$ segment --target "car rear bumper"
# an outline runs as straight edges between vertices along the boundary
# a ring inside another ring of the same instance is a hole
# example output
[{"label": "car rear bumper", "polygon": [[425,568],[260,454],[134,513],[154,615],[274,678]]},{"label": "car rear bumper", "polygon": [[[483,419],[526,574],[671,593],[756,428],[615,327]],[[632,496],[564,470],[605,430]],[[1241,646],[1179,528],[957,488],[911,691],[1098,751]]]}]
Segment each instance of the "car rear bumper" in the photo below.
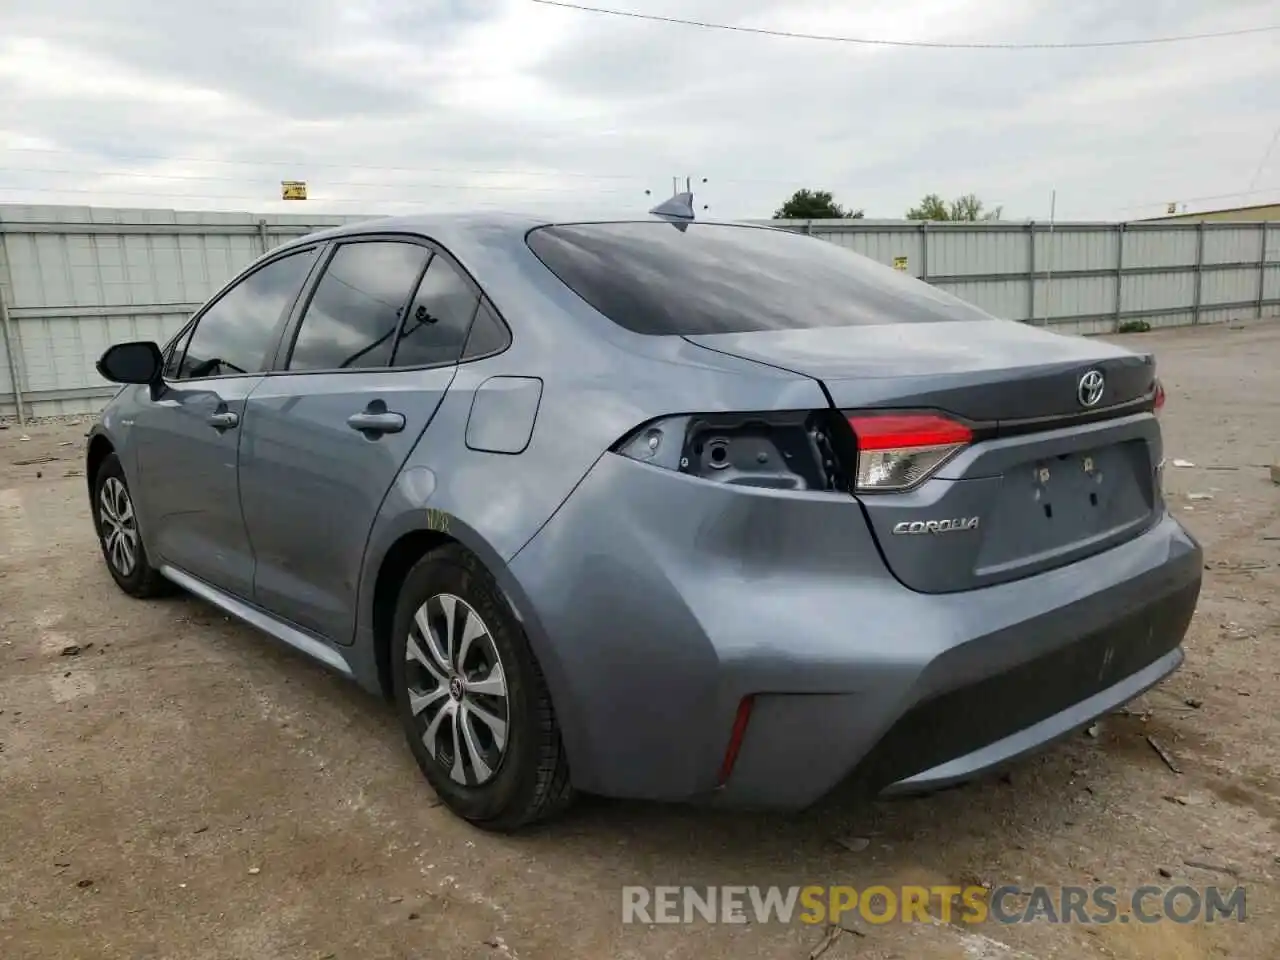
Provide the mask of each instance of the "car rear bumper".
[{"label": "car rear bumper", "polygon": [[[1133,697],[1180,665],[1181,643],[1198,598],[1203,561],[1198,543],[1168,514],[1145,533],[1103,553],[1023,580],[960,593],[923,595],[904,587],[887,572],[857,501],[833,495],[725,487],[607,455],[508,568],[511,591],[551,686],[576,786],[586,791],[649,799],[707,799],[730,805],[799,809],[851,777],[870,792],[922,790],[957,782],[1054,740]],[[751,714],[731,776],[722,785],[719,774],[740,702],[751,696]]]},{"label": "car rear bumper", "polygon": [[889,784],[882,792],[886,794],[907,794],[941,788],[961,782],[1013,760],[1077,730],[1093,719],[1131,700],[1176,670],[1183,663],[1184,655],[1180,647],[1175,648],[1116,683],[1057,712],[965,753]]}]

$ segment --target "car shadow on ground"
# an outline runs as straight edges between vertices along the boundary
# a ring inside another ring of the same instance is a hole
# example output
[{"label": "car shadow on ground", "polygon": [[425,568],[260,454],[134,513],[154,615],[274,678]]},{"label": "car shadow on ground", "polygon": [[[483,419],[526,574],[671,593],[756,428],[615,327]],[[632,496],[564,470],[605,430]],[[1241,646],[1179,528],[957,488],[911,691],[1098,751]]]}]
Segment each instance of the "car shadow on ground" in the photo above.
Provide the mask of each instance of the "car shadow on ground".
[{"label": "car shadow on ground", "polygon": [[[728,811],[707,806],[621,800],[585,795],[558,818],[503,838],[500,842],[557,860],[587,856],[604,847],[625,854],[614,860],[627,875],[619,883],[735,884],[892,883],[963,886],[1003,881],[1000,865],[1007,854],[1044,847],[1059,834],[1101,812],[1101,801],[1086,780],[1106,777],[1127,763],[1160,764],[1160,759],[1120,714],[1105,719],[1094,737],[1082,732],[974,781],[925,795],[879,800],[865,798],[851,785],[841,785],[812,808],[795,813]],[[390,704],[250,629],[231,624],[222,636],[245,656],[262,662],[264,674],[304,688],[315,710],[341,722],[348,732],[399,748],[403,735]],[[221,613],[194,599],[189,602],[202,618],[224,619]],[[419,786],[425,807],[437,802],[424,778]]]}]

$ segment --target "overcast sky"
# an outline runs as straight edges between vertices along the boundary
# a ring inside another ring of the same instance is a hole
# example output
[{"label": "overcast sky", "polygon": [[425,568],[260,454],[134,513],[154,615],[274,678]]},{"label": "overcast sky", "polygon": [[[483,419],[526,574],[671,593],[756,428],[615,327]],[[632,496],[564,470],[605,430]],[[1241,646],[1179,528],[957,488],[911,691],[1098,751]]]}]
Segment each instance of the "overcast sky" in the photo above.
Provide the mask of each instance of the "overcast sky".
[{"label": "overcast sky", "polygon": [[[1200,209],[1280,200],[1280,145],[1246,195],[1280,120],[1280,32],[1179,44],[1091,50],[981,51],[884,48],[748,35],[602,16],[513,0],[0,0],[0,202],[363,214],[484,206],[541,211],[567,205],[641,211],[671,192],[671,176],[693,176],[698,200],[718,217],[765,217],[797,187],[826,189],[871,217],[897,218],[924,193],[975,193],[1013,219],[1047,219],[1054,188],[1059,219],[1119,219],[1158,215],[1170,200]],[[783,30],[903,40],[1049,42],[1127,39],[1280,24],[1280,0],[595,0],[598,6]],[[312,198],[304,204],[280,202],[280,179],[305,179]]]}]

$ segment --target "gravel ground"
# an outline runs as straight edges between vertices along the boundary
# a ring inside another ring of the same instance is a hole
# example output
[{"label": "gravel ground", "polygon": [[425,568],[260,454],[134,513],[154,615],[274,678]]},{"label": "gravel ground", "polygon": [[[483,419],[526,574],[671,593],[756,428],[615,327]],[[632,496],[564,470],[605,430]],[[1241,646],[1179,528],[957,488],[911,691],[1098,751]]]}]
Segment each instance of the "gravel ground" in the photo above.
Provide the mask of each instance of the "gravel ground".
[{"label": "gravel ground", "polygon": [[[1183,670],[1124,712],[996,779],[929,797],[866,805],[838,795],[797,817],[754,816],[598,800],[583,802],[561,821],[515,837],[486,836],[449,816],[420,778],[387,706],[194,599],[133,602],[110,582],[90,529],[82,471],[84,417],[0,428],[0,958],[364,959],[391,958],[885,958],[1275,957],[1280,937],[1280,648],[1280,491],[1265,467],[1280,456],[1280,324],[1153,333],[1121,340],[1156,350],[1169,391],[1165,428],[1168,456],[1195,466],[1169,466],[1165,484],[1176,511],[1207,547],[1206,579]],[[1244,885],[1248,898],[1245,924],[857,924],[850,932],[803,925],[622,924],[621,887],[630,884],[894,884],[931,884]],[[1181,772],[1168,767],[1146,738],[1155,738]]]}]

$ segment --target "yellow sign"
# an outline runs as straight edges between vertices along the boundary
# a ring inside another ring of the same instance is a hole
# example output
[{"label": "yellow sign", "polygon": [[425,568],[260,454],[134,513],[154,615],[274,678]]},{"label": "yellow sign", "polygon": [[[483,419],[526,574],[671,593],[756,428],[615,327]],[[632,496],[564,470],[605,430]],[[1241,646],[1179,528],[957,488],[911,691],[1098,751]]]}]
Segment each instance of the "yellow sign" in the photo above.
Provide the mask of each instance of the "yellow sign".
[{"label": "yellow sign", "polygon": [[908,267],[908,258],[905,256],[895,256],[893,262],[893,266],[895,270],[903,271],[907,271]]},{"label": "yellow sign", "polygon": [[282,181],[281,183],[283,200],[307,200],[307,186],[305,182],[301,181]]}]

